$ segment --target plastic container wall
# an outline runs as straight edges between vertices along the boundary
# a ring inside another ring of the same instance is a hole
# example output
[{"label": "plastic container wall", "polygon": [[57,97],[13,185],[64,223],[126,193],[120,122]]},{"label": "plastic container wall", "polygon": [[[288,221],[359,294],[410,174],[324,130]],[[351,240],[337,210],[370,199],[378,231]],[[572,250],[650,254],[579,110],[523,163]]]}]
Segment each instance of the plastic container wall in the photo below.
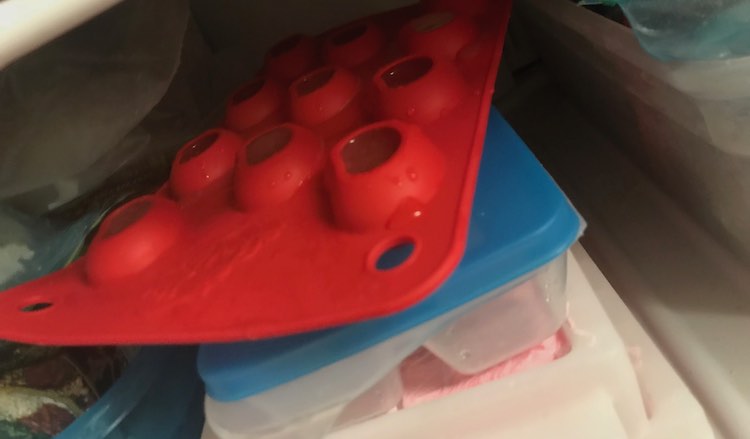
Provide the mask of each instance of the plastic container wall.
[{"label": "plastic container wall", "polygon": [[403,393],[403,385],[400,374],[398,369],[394,369],[384,378],[374,386],[347,405],[337,418],[333,428],[335,430],[359,423],[386,413],[397,408],[402,399]]},{"label": "plastic container wall", "polygon": [[[562,326],[566,317],[565,280],[567,253],[552,262],[518,281],[499,288],[455,310],[377,345],[306,376],[265,392],[235,402],[222,402],[206,397],[206,417],[213,432],[222,439],[286,439],[322,437],[329,429],[353,424],[386,412],[400,402],[400,381],[397,365],[429,338],[425,346],[458,372],[472,374],[495,365],[537,344],[553,334]],[[385,377],[372,386],[371,380]]]},{"label": "plastic container wall", "polygon": [[[321,437],[332,428],[341,414],[342,424],[351,424],[386,411],[382,404],[364,402],[369,399],[379,400],[378,395],[397,395],[399,385],[394,385],[392,376],[401,360],[419,347],[424,340],[446,323],[446,318],[439,318],[310,374],[267,391],[238,401],[222,402],[207,396],[205,403],[206,419],[212,431],[222,439],[249,439],[253,438],[278,439],[314,438]],[[390,397],[382,397],[383,402],[394,398]]]},{"label": "plastic container wall", "polygon": [[224,439],[246,439],[253,438],[276,439],[305,439],[323,436],[330,429],[337,429],[362,422],[395,409],[401,400],[403,391],[402,380],[396,368],[391,373],[355,399],[348,403],[334,406],[308,416],[299,419],[269,431],[237,433],[223,430],[221,426],[208,427],[216,437]]},{"label": "plastic container wall", "polygon": [[531,278],[512,288],[509,292],[488,300],[467,314],[450,323],[443,331],[425,343],[425,347],[457,371],[466,374],[474,374],[499,363],[541,342],[556,332],[566,320],[566,299],[565,295],[566,275],[566,255],[562,255],[533,274]]}]

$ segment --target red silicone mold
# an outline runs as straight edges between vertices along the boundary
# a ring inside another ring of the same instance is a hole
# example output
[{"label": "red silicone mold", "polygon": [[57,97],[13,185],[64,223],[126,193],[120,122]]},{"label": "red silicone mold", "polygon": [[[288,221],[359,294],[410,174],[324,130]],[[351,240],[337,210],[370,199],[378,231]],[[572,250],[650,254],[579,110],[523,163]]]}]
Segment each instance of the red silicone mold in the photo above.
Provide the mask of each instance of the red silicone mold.
[{"label": "red silicone mold", "polygon": [[510,1],[436,0],[347,24],[316,37],[296,35],[270,48],[261,73],[228,97],[224,128],[211,129],[186,144],[175,156],[169,181],[155,194],[136,199],[115,210],[103,221],[86,254],[66,269],[0,294],[0,338],[28,342],[62,344],[107,344],[220,342],[278,336],[339,325],[397,312],[426,297],[450,274],[462,255],[492,91],[510,9]]}]

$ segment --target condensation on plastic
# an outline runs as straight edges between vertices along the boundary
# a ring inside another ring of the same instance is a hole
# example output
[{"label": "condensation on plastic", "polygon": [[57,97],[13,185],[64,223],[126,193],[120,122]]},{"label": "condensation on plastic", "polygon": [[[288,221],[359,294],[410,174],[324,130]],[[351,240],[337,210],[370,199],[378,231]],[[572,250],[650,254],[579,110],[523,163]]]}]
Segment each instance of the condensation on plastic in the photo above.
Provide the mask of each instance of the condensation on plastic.
[{"label": "condensation on plastic", "polygon": [[0,144],[0,200],[52,185],[69,198],[87,190],[80,185],[93,186],[124,164],[148,152],[152,147],[150,127],[139,124],[163,98],[177,71],[189,16],[187,0],[150,1],[146,0],[132,0],[123,3],[86,24],[13,63],[0,73],[0,132],[3,140]]}]

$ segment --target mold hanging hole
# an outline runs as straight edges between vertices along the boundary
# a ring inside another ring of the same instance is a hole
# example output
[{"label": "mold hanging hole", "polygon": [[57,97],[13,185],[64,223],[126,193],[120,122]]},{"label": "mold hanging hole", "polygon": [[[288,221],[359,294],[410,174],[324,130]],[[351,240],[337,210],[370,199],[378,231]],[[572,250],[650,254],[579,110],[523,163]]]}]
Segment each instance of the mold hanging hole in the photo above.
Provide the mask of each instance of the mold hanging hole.
[{"label": "mold hanging hole", "polygon": [[41,311],[49,308],[53,306],[52,302],[41,301],[37,302],[23,306],[18,310],[25,313],[32,313]]},{"label": "mold hanging hole", "polygon": [[310,94],[326,85],[332,78],[334,74],[334,69],[330,68],[328,69],[324,69],[310,74],[300,79],[296,86],[296,91],[299,96],[304,96]]},{"label": "mold hanging hole", "polygon": [[355,174],[367,172],[372,170],[384,163],[397,151],[402,141],[402,137],[400,132],[394,128],[385,126],[376,128],[362,132],[349,140],[341,151],[341,157],[348,173]]},{"label": "mold hanging hole", "polygon": [[434,63],[429,57],[417,57],[402,61],[392,66],[380,76],[381,78],[388,87],[395,88],[406,86],[416,81],[426,75],[432,68]]},{"label": "mold hanging hole", "polygon": [[243,87],[235,93],[232,99],[232,103],[236,105],[255,96],[263,87],[265,84],[265,79],[259,79],[254,81],[253,81]]},{"label": "mold hanging hole", "polygon": [[285,53],[290,51],[296,47],[300,43],[302,39],[302,35],[294,35],[278,43],[272,47],[269,51],[269,55],[272,57],[277,57]]},{"label": "mold hanging hole", "polygon": [[114,212],[114,216],[105,223],[105,229],[102,236],[104,239],[109,238],[118,234],[144,217],[152,206],[152,200],[140,200],[124,206],[121,209]]},{"label": "mold hanging hole", "polygon": [[181,154],[179,163],[185,163],[197,157],[210,148],[218,138],[219,134],[214,132],[202,136],[191,145],[185,148]]},{"label": "mold hanging hole", "polygon": [[395,269],[405,264],[410,259],[414,252],[415,245],[413,240],[407,238],[395,241],[390,245],[386,247],[378,257],[375,264],[375,268],[379,271],[387,271]]},{"label": "mold hanging hole", "polygon": [[292,129],[282,126],[273,129],[261,135],[250,142],[245,148],[246,162],[249,165],[255,165],[260,163],[269,158],[289,144],[292,138]]},{"label": "mold hanging hole", "polygon": [[454,17],[453,13],[445,12],[439,12],[426,15],[415,20],[414,19],[413,25],[414,29],[419,32],[426,33],[439,29],[452,21]]},{"label": "mold hanging hole", "polygon": [[364,35],[367,30],[367,24],[361,23],[344,29],[335,34],[331,38],[331,42],[335,45],[339,46],[347,44],[351,42]]}]

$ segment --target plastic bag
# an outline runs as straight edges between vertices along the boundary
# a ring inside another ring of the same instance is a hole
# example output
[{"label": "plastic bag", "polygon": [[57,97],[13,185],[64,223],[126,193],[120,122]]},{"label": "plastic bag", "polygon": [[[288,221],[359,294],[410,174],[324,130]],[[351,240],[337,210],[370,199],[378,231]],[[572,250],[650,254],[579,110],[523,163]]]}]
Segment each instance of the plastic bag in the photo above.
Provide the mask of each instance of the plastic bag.
[{"label": "plastic bag", "polygon": [[17,61],[0,73],[0,200],[54,184],[63,196],[45,207],[52,208],[92,188],[118,168],[149,151],[152,135],[148,128],[139,125],[165,95],[178,68],[189,12],[187,0],[133,0],[123,3],[84,25]]},{"label": "plastic bag", "polygon": [[84,238],[93,228],[101,214],[91,212],[70,223],[60,224],[45,218],[35,218],[22,214],[7,207],[0,206],[0,292],[11,287],[64,267],[78,252],[83,244]]}]

